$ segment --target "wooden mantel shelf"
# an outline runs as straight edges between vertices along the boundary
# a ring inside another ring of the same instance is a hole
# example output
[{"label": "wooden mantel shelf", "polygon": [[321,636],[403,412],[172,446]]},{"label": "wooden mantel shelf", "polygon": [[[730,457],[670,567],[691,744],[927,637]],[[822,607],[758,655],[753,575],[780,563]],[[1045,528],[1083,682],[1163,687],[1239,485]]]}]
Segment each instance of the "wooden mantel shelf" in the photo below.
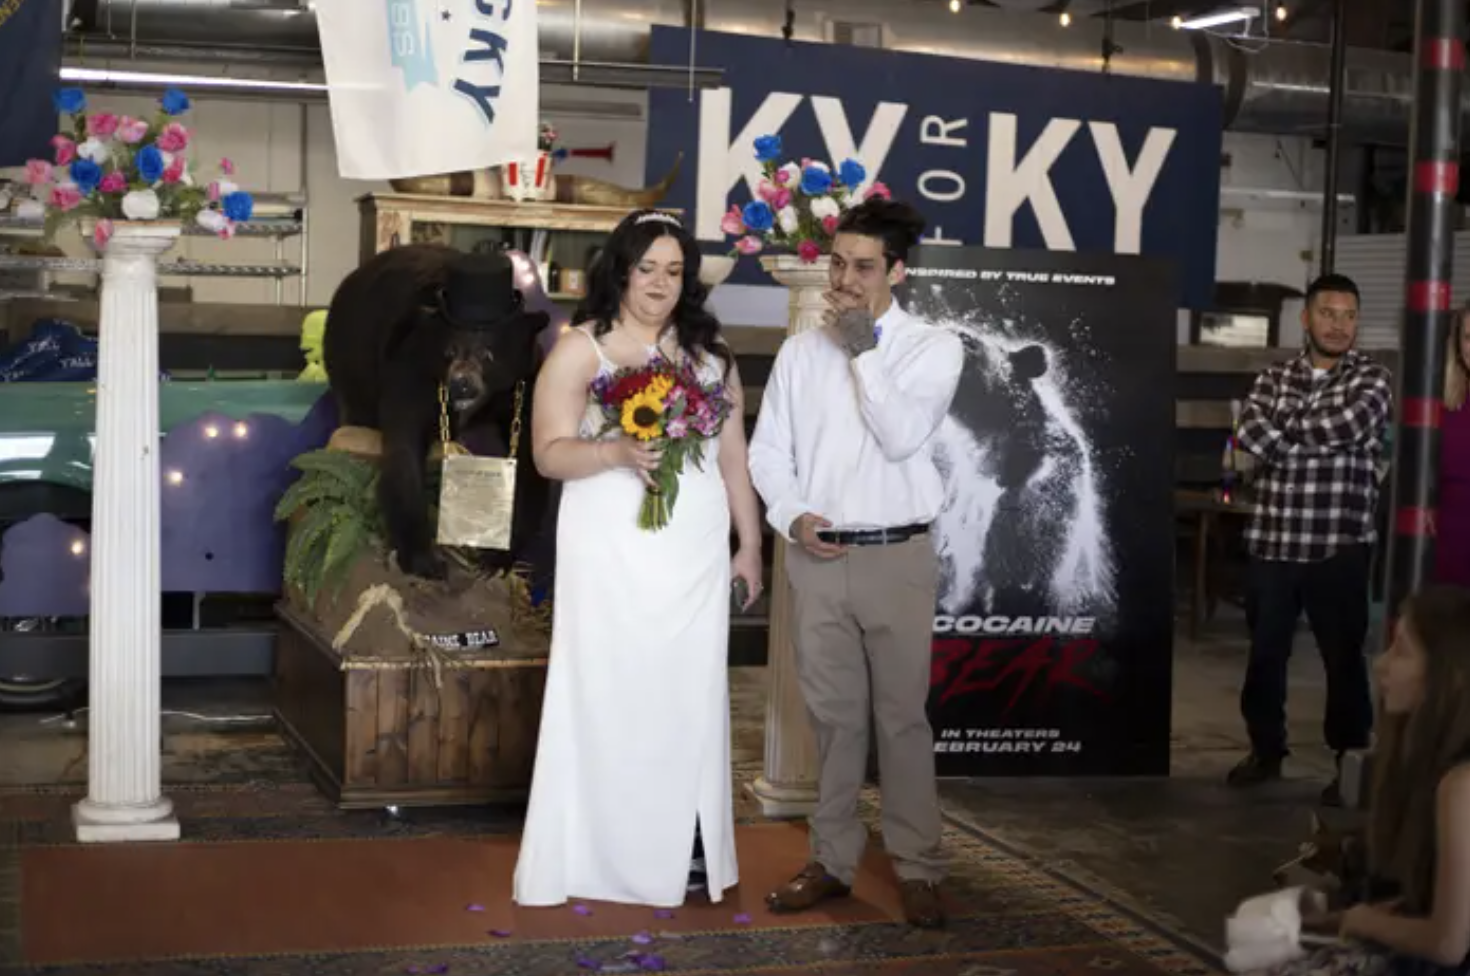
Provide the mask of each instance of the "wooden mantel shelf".
[{"label": "wooden mantel shelf", "polygon": [[519,203],[514,201],[416,194],[377,193],[360,197],[357,201],[362,215],[373,218],[393,214],[408,218],[409,222],[434,222],[466,225],[608,233],[630,212],[625,208],[536,202]]}]

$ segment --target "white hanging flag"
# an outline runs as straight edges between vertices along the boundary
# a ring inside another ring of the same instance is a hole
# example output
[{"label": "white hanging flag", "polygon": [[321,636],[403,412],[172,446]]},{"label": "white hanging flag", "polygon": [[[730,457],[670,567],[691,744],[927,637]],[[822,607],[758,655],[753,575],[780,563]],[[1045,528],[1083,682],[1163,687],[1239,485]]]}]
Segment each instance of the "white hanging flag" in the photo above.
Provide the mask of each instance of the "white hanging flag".
[{"label": "white hanging flag", "polygon": [[349,179],[379,180],[444,174],[534,159],[539,145],[539,59],[536,0],[314,0],[341,177]]}]

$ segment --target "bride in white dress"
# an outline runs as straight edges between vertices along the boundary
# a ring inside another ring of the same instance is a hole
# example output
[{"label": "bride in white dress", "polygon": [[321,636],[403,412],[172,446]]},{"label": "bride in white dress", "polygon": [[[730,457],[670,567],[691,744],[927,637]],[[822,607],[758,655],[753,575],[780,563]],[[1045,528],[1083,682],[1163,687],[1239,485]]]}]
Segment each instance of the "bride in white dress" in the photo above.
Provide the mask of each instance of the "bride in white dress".
[{"label": "bride in white dress", "polygon": [[[614,231],[590,272],[582,324],[563,334],[538,375],[531,428],[535,461],[543,475],[564,482],[558,520],[552,646],[530,802],[514,882],[514,901],[523,906],[556,906],[575,898],[670,908],[679,906],[699,872],[713,902],[739,881],[733,833],[727,650],[733,578],[745,581],[748,606],[762,586],[758,501],[748,475],[742,385],[716,319],[703,308],[708,290],[699,283],[699,253],[693,239],[673,216],[647,211],[632,214]],[[589,397],[589,385],[601,374],[645,365],[654,356],[696,364],[703,383],[723,382],[734,407],[717,440],[707,445],[703,471],[686,464],[672,518],[659,532],[637,526],[648,472],[657,466],[658,451],[616,433],[597,440],[603,417]],[[731,522],[738,536],[738,552],[731,558]]]}]

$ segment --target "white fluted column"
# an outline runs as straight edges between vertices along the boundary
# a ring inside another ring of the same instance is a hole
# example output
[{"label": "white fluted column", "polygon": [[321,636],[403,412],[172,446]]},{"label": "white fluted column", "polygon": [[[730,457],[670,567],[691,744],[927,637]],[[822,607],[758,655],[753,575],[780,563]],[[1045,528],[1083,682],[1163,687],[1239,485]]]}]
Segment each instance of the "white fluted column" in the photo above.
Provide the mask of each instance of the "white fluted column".
[{"label": "white fluted column", "polygon": [[[809,816],[816,806],[818,765],[816,743],[796,676],[792,624],[791,594],[785,570],[786,542],[778,537],[772,572],[767,665],[768,694],[765,722],[765,743],[763,773],[749,788],[767,817],[780,818]],[[807,265],[789,255],[763,257],[762,264],[775,280],[790,290],[788,336],[820,327],[826,306],[822,296],[829,282],[827,257]]]},{"label": "white fluted column", "polygon": [[157,258],[174,244],[182,230],[178,224],[118,222],[104,250],[99,339],[90,580],[90,707],[88,715],[88,795],[72,811],[77,838],[84,842],[175,840],[181,832],[170,801],[162,795],[160,720],[161,662],[158,416],[158,331]]}]

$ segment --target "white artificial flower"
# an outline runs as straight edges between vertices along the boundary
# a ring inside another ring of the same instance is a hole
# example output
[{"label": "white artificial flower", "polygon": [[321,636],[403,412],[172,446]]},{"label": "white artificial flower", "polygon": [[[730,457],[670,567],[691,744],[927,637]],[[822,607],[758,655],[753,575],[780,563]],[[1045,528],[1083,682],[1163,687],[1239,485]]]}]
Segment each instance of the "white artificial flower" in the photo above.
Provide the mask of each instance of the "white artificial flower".
[{"label": "white artificial flower", "polygon": [[231,181],[222,179],[218,181],[219,195],[221,199],[231,194],[239,191],[239,185]]},{"label": "white artificial flower", "polygon": [[840,204],[830,196],[824,196],[813,199],[810,205],[813,216],[819,220],[838,216],[840,212]]},{"label": "white artificial flower", "polygon": [[196,220],[199,225],[213,233],[220,233],[229,223],[228,219],[220,211],[209,209],[204,209],[198,212]]},{"label": "white artificial flower", "polygon": [[812,160],[809,165],[809,168],[812,168],[827,172],[830,172],[830,166],[823,162],[816,160]]},{"label": "white artificial flower", "polygon": [[34,199],[22,199],[18,204],[15,211],[18,218],[29,221],[39,220],[45,218],[45,206],[41,201]]},{"label": "white artificial flower", "polygon": [[160,212],[160,202],[156,193],[151,189],[129,191],[121,200],[121,206],[126,219],[144,221],[157,219]]},{"label": "white artificial flower", "polygon": [[799,183],[801,172],[799,165],[793,162],[787,164],[781,168],[780,173],[782,177],[781,185],[788,187],[794,187]]},{"label": "white artificial flower", "polygon": [[780,209],[777,213],[777,220],[783,232],[790,234],[795,233],[799,225],[799,216],[796,210],[789,205]]},{"label": "white artificial flower", "polygon": [[96,137],[90,137],[78,146],[76,151],[79,157],[101,165],[111,157],[111,150],[108,144]]}]

